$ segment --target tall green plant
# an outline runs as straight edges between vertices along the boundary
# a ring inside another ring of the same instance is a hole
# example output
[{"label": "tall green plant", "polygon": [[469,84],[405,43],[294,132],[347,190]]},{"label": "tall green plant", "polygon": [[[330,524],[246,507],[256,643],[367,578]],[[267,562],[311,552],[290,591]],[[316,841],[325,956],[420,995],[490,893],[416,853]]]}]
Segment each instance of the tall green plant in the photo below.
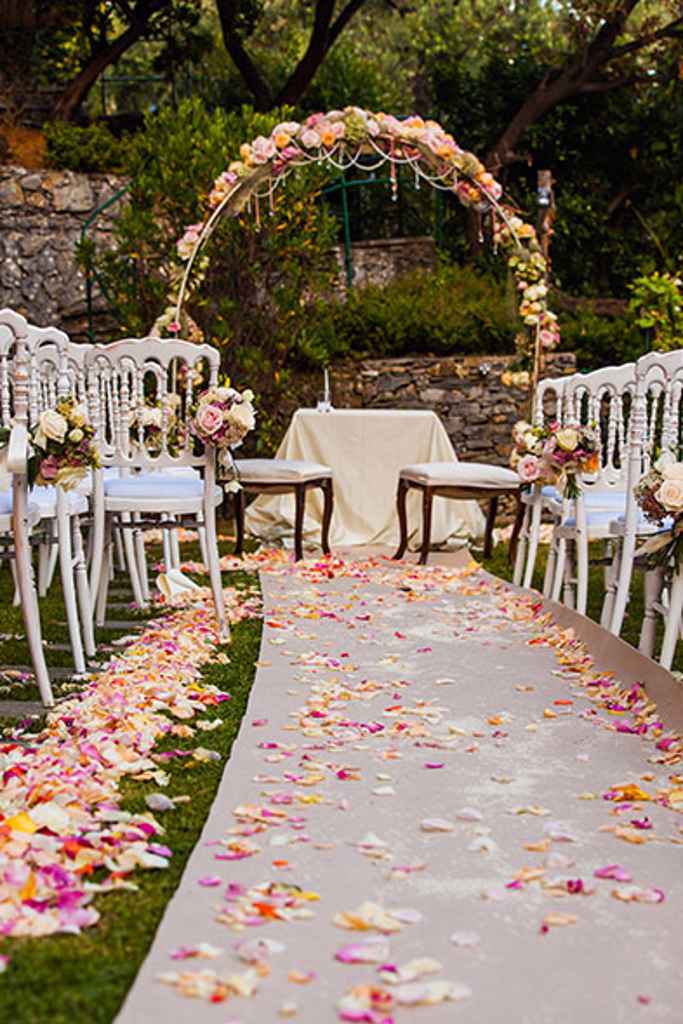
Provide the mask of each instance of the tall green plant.
[{"label": "tall green plant", "polygon": [[[318,168],[299,171],[273,199],[272,211],[267,202],[261,204],[260,221],[248,210],[236,219],[224,218],[212,239],[210,270],[188,305],[188,312],[198,322],[208,340],[223,349],[225,367],[237,383],[249,384],[266,397],[263,408],[277,406],[276,395],[287,383],[287,371],[298,355],[308,355],[305,343],[316,298],[330,291],[335,271],[331,249],[336,239],[336,221],[316,197],[322,178]],[[148,119],[145,131],[131,141],[126,161],[132,187],[114,228],[115,249],[97,255],[95,265],[123,333],[145,334],[164,309],[168,287],[166,271],[177,243],[186,226],[202,219],[212,182],[237,155],[242,142],[268,132],[277,121],[288,118],[288,110],[260,116],[247,106],[236,112],[209,111],[196,98]]]},{"label": "tall green plant", "polygon": [[661,351],[669,351],[683,346],[683,281],[680,276],[675,276],[669,273],[654,273],[637,277],[630,287],[631,295],[629,310],[636,315],[635,323],[640,327],[650,332],[656,348]]}]

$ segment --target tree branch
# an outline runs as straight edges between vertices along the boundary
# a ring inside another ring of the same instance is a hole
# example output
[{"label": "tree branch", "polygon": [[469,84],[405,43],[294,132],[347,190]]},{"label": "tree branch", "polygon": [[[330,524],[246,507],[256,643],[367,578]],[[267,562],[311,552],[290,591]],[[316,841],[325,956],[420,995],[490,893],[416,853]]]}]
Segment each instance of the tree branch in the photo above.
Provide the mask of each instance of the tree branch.
[{"label": "tree branch", "polygon": [[272,106],[272,92],[244,47],[236,27],[236,5],[234,0],[216,0],[216,6],[218,11],[225,48],[243,79],[245,84],[254,98],[254,106],[260,110],[266,110]]},{"label": "tree branch", "polygon": [[54,106],[54,116],[58,119],[69,121],[73,119],[92,87],[104,71],[117,60],[146,33],[150,20],[155,13],[170,5],[171,0],[139,0],[134,10],[134,19],[125,31],[105,47],[98,48],[81,70],[62,91]]},{"label": "tree branch", "polygon": [[296,104],[305,92],[333,44],[351,19],[367,0],[350,0],[340,12],[333,24],[330,24],[335,6],[334,0],[317,0],[313,30],[306,51],[294,70],[275,98],[274,105],[279,106]]},{"label": "tree branch", "polygon": [[676,38],[683,35],[683,15],[655,32],[649,34],[641,37],[619,47],[613,47],[611,54],[612,59],[621,57],[628,54],[641,50],[663,39]]}]

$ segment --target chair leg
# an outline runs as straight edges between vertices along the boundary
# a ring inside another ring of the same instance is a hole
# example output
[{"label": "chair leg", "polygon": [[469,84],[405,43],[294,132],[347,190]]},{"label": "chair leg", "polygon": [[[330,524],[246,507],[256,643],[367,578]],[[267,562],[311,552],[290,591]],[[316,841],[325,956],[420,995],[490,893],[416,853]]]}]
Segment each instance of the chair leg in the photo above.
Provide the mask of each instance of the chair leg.
[{"label": "chair leg", "polygon": [[432,518],[433,492],[431,487],[425,487],[423,491],[422,528],[422,540],[419,561],[419,565],[426,565],[428,558],[430,547]]},{"label": "chair leg", "polygon": [[521,583],[526,557],[530,512],[529,506],[524,504],[518,496],[515,521],[509,547],[509,561],[513,566],[513,584],[519,587]]},{"label": "chair leg", "polygon": [[631,581],[636,543],[636,537],[627,532],[620,544],[620,562],[613,607],[611,622],[608,627],[614,635],[619,636],[621,632],[628,602],[630,597]]},{"label": "chair leg", "polygon": [[669,605],[666,615],[664,636],[659,661],[664,668],[670,669],[675,652],[678,639],[681,620],[681,612],[683,608],[683,572],[678,568],[673,578],[670,590]]},{"label": "chair leg", "polygon": [[78,516],[72,516],[72,528],[75,578],[77,599],[81,626],[81,633],[86,656],[93,659],[96,654],[96,648],[92,612],[92,602],[88,584],[86,563],[79,518]]},{"label": "chair leg", "polygon": [[234,512],[236,535],[235,555],[242,558],[244,551],[244,521],[245,511],[244,492],[241,488],[234,493]]},{"label": "chair leg", "polygon": [[107,515],[103,531],[101,566],[97,586],[97,591],[92,593],[96,603],[95,614],[96,625],[101,626],[105,623],[107,601],[110,578],[114,557],[114,531],[119,532],[112,523],[111,517]]},{"label": "chair leg", "polygon": [[215,512],[215,508],[211,502],[213,498],[212,492],[204,505],[204,525],[206,532],[208,555],[208,566],[212,591],[218,624],[219,641],[224,644],[230,641],[230,631],[227,623],[217,538]]},{"label": "chair leg", "polygon": [[[149,580],[143,532],[140,528],[136,528],[133,532],[133,539],[138,573],[143,601],[146,606],[150,600],[150,595]],[[140,518],[139,514],[133,514],[133,522],[139,522]]]},{"label": "chair leg", "polygon": [[19,478],[15,478],[14,489],[14,520],[13,527],[17,584],[21,597],[21,605],[31,659],[42,701],[45,707],[55,706],[43,648],[38,601],[34,581],[28,530],[26,493],[20,487]]},{"label": "chair leg", "polygon": [[304,484],[295,484],[295,533],[294,537],[295,557],[296,562],[302,560],[303,556],[303,527],[304,521],[306,492]]},{"label": "chair leg", "polygon": [[321,544],[324,555],[330,555],[331,553],[329,542],[329,532],[333,513],[334,503],[333,480],[330,478],[323,481],[322,486],[324,500],[324,504],[321,534]]},{"label": "chair leg", "polygon": [[397,494],[397,513],[399,522],[400,534],[399,546],[393,557],[395,561],[402,559],[407,548],[408,540],[407,507],[407,495],[409,488],[408,482],[403,479],[399,479]]},{"label": "chair leg", "polygon": [[584,502],[581,494],[576,501],[576,532],[575,549],[577,582],[576,611],[585,616],[587,608],[589,573],[588,534]]},{"label": "chair leg", "polygon": [[[139,576],[132,532],[130,528],[125,528],[122,530],[123,536],[123,545],[127,570],[130,580],[134,601],[138,608],[142,608],[146,607],[143,595]],[[125,524],[130,524],[131,520],[131,514],[127,512],[121,514],[121,521]]]},{"label": "chair leg", "polygon": [[576,560],[576,540],[574,539],[567,544],[565,540],[565,554],[563,578],[562,599],[562,603],[570,609],[574,609],[576,596],[575,583],[576,570],[575,566]]},{"label": "chair leg", "polygon": [[656,603],[660,600],[664,582],[664,567],[658,567],[644,574],[644,612],[639,641],[639,651],[648,657],[652,657],[655,648],[657,615]]},{"label": "chair leg", "polygon": [[[170,548],[172,567],[175,569],[179,568],[181,559],[180,558],[180,547],[177,528],[170,532]],[[172,519],[176,520],[175,515]]]},{"label": "chair leg", "polygon": [[57,532],[59,548],[59,558],[63,597],[75,671],[79,674],[85,673],[86,667],[77,609],[73,557],[70,532],[71,526],[66,503],[67,498],[62,489],[57,488]]},{"label": "chair leg", "polygon": [[493,548],[493,534],[496,518],[498,506],[498,496],[492,496],[489,500],[487,513],[483,553],[483,558],[488,559],[491,557]]},{"label": "chair leg", "polygon": [[528,589],[532,587],[540,537],[542,512],[542,500],[540,494],[532,505],[530,511],[530,518],[528,548],[523,580],[523,586]]}]

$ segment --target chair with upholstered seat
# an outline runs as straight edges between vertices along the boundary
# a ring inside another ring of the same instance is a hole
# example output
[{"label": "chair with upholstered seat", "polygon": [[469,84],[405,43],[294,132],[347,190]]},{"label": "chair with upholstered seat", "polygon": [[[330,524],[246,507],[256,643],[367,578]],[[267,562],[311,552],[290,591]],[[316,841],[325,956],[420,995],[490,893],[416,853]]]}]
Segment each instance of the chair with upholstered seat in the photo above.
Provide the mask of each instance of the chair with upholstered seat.
[{"label": "chair with upholstered seat", "polygon": [[301,560],[303,556],[303,531],[306,497],[308,490],[322,489],[324,503],[321,530],[321,544],[324,554],[330,554],[329,533],[334,501],[332,471],[328,466],[312,462],[294,460],[253,458],[234,461],[235,471],[241,487],[235,494],[235,513],[237,540],[236,554],[242,556],[244,543],[244,493],[278,495],[293,494],[295,502],[294,541],[295,560]]},{"label": "chair with upholstered seat", "polygon": [[489,557],[492,551],[493,531],[499,498],[506,495],[513,495],[518,499],[520,482],[516,473],[504,467],[480,463],[453,461],[454,462],[424,463],[404,467],[399,474],[397,498],[397,507],[400,529],[400,543],[394,558],[399,560],[404,556],[408,542],[407,495],[412,488],[422,493],[422,535],[419,564],[426,564],[430,547],[433,498],[440,497],[462,500],[488,500],[484,549],[484,556]]},{"label": "chair with upholstered seat", "polygon": [[[194,401],[193,374],[207,368],[209,386],[215,386],[220,358],[217,349],[181,340],[150,338],[128,339],[92,348],[85,359],[92,417],[100,449],[102,466],[119,468],[121,476],[105,480],[102,468],[96,471],[93,498],[94,521],[91,590],[96,597],[96,622],[104,623],[112,552],[113,528],[131,531],[154,527],[176,529],[179,521],[187,518],[197,524],[200,519],[206,532],[209,575],[221,640],[229,638],[221,579],[216,531],[215,510],[222,500],[222,489],[215,484],[215,450],[193,438],[188,427]],[[146,401],[153,401],[163,410],[158,445],[153,450],[144,444],[141,426],[136,436],[131,424],[140,424]],[[126,557],[135,603],[142,608],[146,603],[140,576],[140,566],[129,544]],[[168,412],[170,395],[179,397],[178,418],[184,423],[180,441],[171,435],[171,422]],[[175,475],[163,471],[179,468],[200,470],[201,475]]]}]

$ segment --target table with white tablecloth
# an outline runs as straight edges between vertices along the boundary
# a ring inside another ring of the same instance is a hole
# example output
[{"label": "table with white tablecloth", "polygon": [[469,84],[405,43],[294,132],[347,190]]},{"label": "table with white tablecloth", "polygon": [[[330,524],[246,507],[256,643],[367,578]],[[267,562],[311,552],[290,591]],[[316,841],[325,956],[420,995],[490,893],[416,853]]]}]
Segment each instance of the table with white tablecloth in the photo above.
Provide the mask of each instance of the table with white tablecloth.
[{"label": "table with white tablecloth", "polygon": [[[300,408],[295,414],[277,452],[277,458],[317,462],[330,466],[333,472],[335,504],[330,537],[332,545],[337,547],[369,544],[397,545],[399,533],[396,509],[396,493],[399,469],[414,463],[455,461],[456,455],[447,433],[437,414],[428,410],[393,410],[337,409],[325,412]],[[433,506],[432,543],[440,547],[458,547],[483,537],[485,521],[477,502],[452,500],[436,497]],[[292,495],[277,496],[261,495],[248,507],[245,526],[249,533],[267,542],[292,539],[295,502]],[[320,492],[312,491],[307,496],[304,535],[306,544],[319,543],[323,504]],[[412,548],[418,545],[421,530],[421,505],[419,495],[413,491],[407,501]]]}]

